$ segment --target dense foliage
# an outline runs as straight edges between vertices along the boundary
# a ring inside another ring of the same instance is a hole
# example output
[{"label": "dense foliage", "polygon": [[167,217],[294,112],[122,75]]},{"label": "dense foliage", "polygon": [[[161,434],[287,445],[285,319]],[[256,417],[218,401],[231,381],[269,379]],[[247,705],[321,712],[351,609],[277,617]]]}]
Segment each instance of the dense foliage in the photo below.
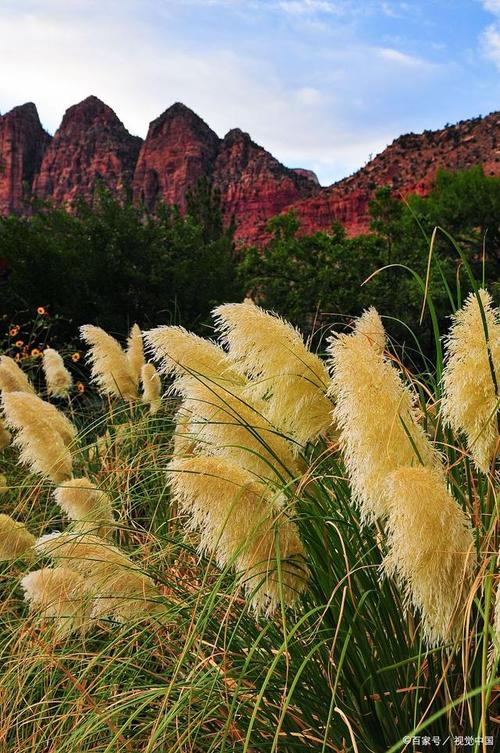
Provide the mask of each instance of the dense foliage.
[{"label": "dense foliage", "polygon": [[[209,310],[219,302],[241,300],[247,291],[264,306],[278,312],[310,334],[344,322],[372,303],[397,321],[390,328],[391,336],[411,349],[414,340],[408,334],[409,328],[418,333],[422,349],[430,354],[434,337],[428,314],[421,325],[422,280],[426,279],[430,242],[436,225],[445,230],[436,234],[429,282],[441,326],[450,306],[455,309],[469,289],[462,273],[462,263],[446,233],[451,233],[461,247],[477,278],[489,284],[495,296],[495,282],[500,276],[500,179],[485,176],[480,166],[460,173],[439,172],[429,197],[409,196],[402,203],[387,186],[380,188],[370,206],[372,232],[350,239],[338,222],[329,231],[302,236],[298,219],[291,213],[270,220],[271,239],[266,248],[234,249],[233,227],[223,228],[219,194],[203,179],[187,198],[187,212],[183,217],[176,207],[162,207],[155,216],[146,216],[140,208],[119,203],[104,190],[98,191],[92,207],[81,203],[72,215],[61,209],[43,206],[29,219],[11,216],[0,220],[0,256],[3,266],[2,312],[9,321],[20,321],[24,309],[32,312],[41,305],[62,321],[70,322],[61,335],[69,341],[79,325],[90,320],[112,331],[123,331],[135,320],[146,326],[158,323],[177,323],[205,333]],[[455,299],[450,291],[457,289]]]},{"label": "dense foliage", "polygon": [[176,208],[162,207],[156,216],[145,216],[139,208],[121,204],[104,191],[99,191],[92,208],[82,202],[72,215],[59,208],[43,207],[30,219],[11,216],[0,221],[0,257],[6,261],[7,277],[3,289],[3,313],[17,316],[24,310],[42,306],[72,323],[71,332],[80,324],[90,320],[114,331],[124,331],[134,320],[142,323],[177,322],[199,329],[216,302],[241,296],[237,288],[231,233],[223,230],[217,197],[202,183],[188,199],[188,213],[182,217]]}]

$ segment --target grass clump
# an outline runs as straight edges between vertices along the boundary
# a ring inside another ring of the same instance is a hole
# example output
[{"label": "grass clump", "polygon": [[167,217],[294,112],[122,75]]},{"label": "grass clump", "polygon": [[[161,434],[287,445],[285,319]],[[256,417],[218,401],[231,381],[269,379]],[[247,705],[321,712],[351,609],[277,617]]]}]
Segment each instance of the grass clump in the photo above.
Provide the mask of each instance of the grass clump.
[{"label": "grass clump", "polygon": [[[23,436],[23,453],[36,477],[20,470],[15,447],[5,448],[3,470],[9,481],[2,526],[10,561],[3,564],[0,651],[4,669],[0,682],[0,745],[9,751],[223,753],[319,751],[389,753],[412,748],[407,739],[420,734],[445,740],[472,735],[477,752],[495,732],[494,695],[498,677],[498,439],[499,310],[479,291],[456,313],[443,363],[438,339],[436,370],[414,375],[389,347],[382,320],[371,308],[346,332],[331,339],[329,364],[309,351],[299,332],[282,320],[248,302],[216,309],[220,343],[204,340],[178,327],[161,327],[143,335],[152,363],[145,364],[141,332],[132,330],[127,351],[105,333],[83,329],[91,348],[92,375],[105,399],[72,414],[78,433],[66,444],[61,437],[62,420],[52,421],[62,455],[73,454],[64,480],[34,457],[40,448],[26,428],[32,416],[8,417],[10,392],[3,395],[8,425]],[[458,325],[476,306],[475,363],[469,363],[463,341],[473,335]],[[465,403],[475,379],[475,422],[471,430]],[[159,372],[166,380],[162,399]],[[31,608],[23,603],[20,583]]]}]

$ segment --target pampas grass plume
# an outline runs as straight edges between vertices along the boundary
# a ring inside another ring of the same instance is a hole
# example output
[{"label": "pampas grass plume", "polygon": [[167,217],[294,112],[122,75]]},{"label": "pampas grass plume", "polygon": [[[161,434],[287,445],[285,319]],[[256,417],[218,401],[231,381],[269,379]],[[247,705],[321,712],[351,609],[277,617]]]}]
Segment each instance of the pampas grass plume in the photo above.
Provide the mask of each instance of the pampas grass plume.
[{"label": "pampas grass plume", "polygon": [[92,378],[101,394],[118,397],[127,400],[133,400],[137,395],[137,381],[127,355],[118,342],[101,328],[91,325],[84,325],[80,329],[82,339],[90,346],[88,360],[91,366],[91,372]]},{"label": "pampas grass plume", "polygon": [[2,355],[0,358],[0,391],[7,392],[21,392],[34,393],[34,389],[27,376],[14,360],[8,356]]},{"label": "pampas grass plume", "polygon": [[128,337],[126,355],[134,381],[138,385],[140,381],[142,368],[145,364],[142,331],[137,324],[134,324],[131,329]]},{"label": "pampas grass plume", "polygon": [[260,478],[274,479],[296,474],[295,461],[288,442],[278,434],[270,422],[263,414],[264,402],[252,401],[245,389],[248,382],[232,365],[222,348],[179,327],[164,326],[148,332],[145,336],[149,345],[154,348],[156,356],[162,359],[162,372],[175,375],[172,390],[183,397],[181,416],[190,416],[189,422],[181,424],[180,438],[195,428],[196,440],[209,453],[233,460]]},{"label": "pampas grass plume", "polygon": [[421,465],[440,467],[440,459],[417,421],[413,394],[403,382],[397,370],[383,355],[383,326],[375,309],[369,309],[358,321],[352,335],[338,335],[330,341],[332,375],[331,390],[336,401],[333,417],[340,431],[340,441],[352,487],[354,500],[360,508],[363,518],[367,520],[384,516],[387,510],[385,491],[385,481],[388,475],[399,467]]},{"label": "pampas grass plume", "polygon": [[[443,374],[444,396],[442,402],[442,411],[445,422],[455,431],[464,433],[469,451],[477,467],[487,474],[491,462],[498,449],[499,436],[498,427],[499,394],[495,390],[479,303],[475,294],[470,294],[462,308],[455,315],[446,343],[447,348],[445,368]],[[482,288],[478,294],[481,300],[487,325],[489,348],[498,389],[500,385],[500,312],[493,307],[491,296]]]},{"label": "pampas grass plume", "polygon": [[307,577],[302,545],[295,525],[287,516],[282,505],[278,504],[264,485],[256,482],[250,474],[228,460],[199,456],[172,460],[168,474],[173,497],[190,517],[189,527],[200,532],[200,551],[213,553],[220,567],[234,566],[251,597],[252,606],[258,612],[272,613],[280,602],[280,588],[276,558],[276,544],[278,540],[284,602],[291,605],[305,585]]},{"label": "pampas grass plume", "polygon": [[161,379],[155,367],[152,363],[147,363],[142,366],[141,373],[141,378],[143,389],[142,401],[149,405],[149,411],[151,415],[155,415],[161,407]]},{"label": "pampas grass plume", "polygon": [[267,418],[281,430],[288,432],[302,444],[326,432],[330,425],[332,404],[325,394],[329,384],[328,372],[322,360],[307,348],[299,331],[283,319],[264,310],[252,303],[246,302],[239,304],[226,304],[214,309],[216,324],[223,342],[228,348],[230,360],[240,372],[250,378],[251,394],[267,394]]},{"label": "pampas grass plume", "polygon": [[54,494],[56,502],[75,524],[74,529],[81,533],[92,533],[106,537],[110,532],[114,523],[111,501],[107,494],[98,489],[88,478],[78,478],[70,480],[55,489]]},{"label": "pampas grass plume", "polygon": [[83,577],[73,570],[65,567],[58,567],[54,568],[44,568],[29,573],[21,581],[25,599],[33,611],[38,612],[40,616],[53,620],[57,637],[62,639],[71,633],[85,628],[89,619],[89,602],[86,592],[86,586]]},{"label": "pampas grass plume", "polygon": [[27,529],[25,525],[12,519],[9,515],[4,514],[0,514],[0,561],[11,560],[22,556],[32,549],[35,543],[35,538]]},{"label": "pampas grass plume", "polygon": [[407,603],[411,603],[421,614],[424,635],[429,645],[435,645],[453,638],[459,625],[459,618],[466,600],[467,592],[475,562],[474,540],[469,522],[461,508],[448,491],[442,476],[429,468],[401,468],[393,472],[386,480],[388,503],[387,531],[389,552],[384,561],[384,569],[389,576],[394,576],[404,591]]},{"label": "pampas grass plume", "polygon": [[139,568],[125,553],[98,536],[84,533],[56,533],[43,536],[37,540],[35,547],[38,553],[49,557],[57,563],[77,572],[85,579],[86,587],[92,599],[91,617],[98,618],[110,615],[119,620],[126,620],[153,613],[157,610],[159,593],[150,577],[143,574]]},{"label": "pampas grass plume", "polygon": [[70,372],[66,369],[62,356],[54,349],[48,348],[43,351],[43,367],[47,388],[49,395],[56,397],[67,397],[73,381]]},{"label": "pampas grass plume", "polygon": [[36,395],[23,392],[12,392],[2,394],[2,402],[6,423],[17,432],[14,442],[20,449],[20,461],[26,464],[35,472],[42,474],[56,483],[60,483],[70,478],[72,473],[72,458],[67,445],[76,437],[76,430],[66,417],[53,406],[40,399]]}]

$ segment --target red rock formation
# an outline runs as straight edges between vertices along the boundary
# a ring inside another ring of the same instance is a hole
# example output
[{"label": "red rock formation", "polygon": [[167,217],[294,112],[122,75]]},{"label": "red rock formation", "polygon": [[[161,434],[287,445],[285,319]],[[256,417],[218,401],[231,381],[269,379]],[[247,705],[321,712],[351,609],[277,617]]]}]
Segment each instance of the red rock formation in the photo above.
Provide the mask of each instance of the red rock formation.
[{"label": "red rock formation", "polygon": [[118,196],[122,196],[131,188],[133,172],[142,140],[128,132],[112,110],[94,95],[67,109],[61,124],[44,156],[39,172],[34,181],[34,194],[39,198],[52,201],[57,204],[70,205],[78,197],[91,202],[97,185],[101,182]]},{"label": "red rock formation", "polygon": [[34,175],[38,170],[44,153],[50,141],[50,136],[44,130],[41,125],[36,107],[32,102],[13,108],[15,109],[0,117],[0,215],[12,213],[22,213],[28,211],[29,201],[29,194]]},{"label": "red rock formation", "polygon": [[427,193],[438,167],[460,170],[480,163],[487,174],[500,175],[500,151],[499,147],[500,113],[470,120],[436,131],[402,136],[355,174],[327,188],[321,188],[313,172],[302,169],[288,169],[239,129],[231,130],[222,141],[202,119],[178,102],[152,122],[145,142],[129,134],[112,110],[94,96],[67,110],[53,141],[42,129],[34,104],[23,105],[0,118],[0,213],[30,212],[24,197],[32,182],[34,195],[67,206],[78,196],[90,201],[99,181],[120,197],[127,188],[133,188],[134,199],[152,212],[161,200],[185,208],[187,191],[204,175],[219,188],[226,222],[236,221],[236,241],[263,245],[268,237],[266,226],[270,217],[290,209],[297,211],[303,234],[328,229],[334,220],[342,222],[351,236],[365,231],[369,228],[368,203],[377,187],[389,184],[396,195],[404,196],[410,192]]},{"label": "red rock formation", "polygon": [[[395,195],[403,197],[410,193],[427,194],[438,169],[461,170],[481,163],[486,174],[500,176],[500,111],[484,117],[472,119],[435,131],[426,131],[421,134],[408,134],[400,137],[364,167],[352,175],[325,189],[318,195],[289,207],[296,211],[301,222],[301,232],[305,234],[319,230],[327,230],[335,219],[343,223],[351,236],[366,232],[369,228],[368,203],[377,188],[386,185],[391,186]],[[262,227],[256,233],[258,237],[264,237]]]},{"label": "red rock formation", "polygon": [[227,222],[234,218],[237,226],[235,238],[239,242],[255,242],[255,229],[272,217],[278,214],[293,202],[301,198],[314,195],[319,189],[310,178],[283,166],[267,151],[253,142],[248,134],[234,128],[225,137],[221,144],[212,177],[215,185],[221,190],[221,202]]},{"label": "red rock formation", "polygon": [[200,177],[210,175],[213,169],[219,146],[219,138],[200,117],[182,103],[176,103],[150,124],[146,139],[141,149],[134,176],[134,198],[152,212],[161,199],[168,204],[177,204],[181,209],[185,208],[186,192],[193,187]]}]

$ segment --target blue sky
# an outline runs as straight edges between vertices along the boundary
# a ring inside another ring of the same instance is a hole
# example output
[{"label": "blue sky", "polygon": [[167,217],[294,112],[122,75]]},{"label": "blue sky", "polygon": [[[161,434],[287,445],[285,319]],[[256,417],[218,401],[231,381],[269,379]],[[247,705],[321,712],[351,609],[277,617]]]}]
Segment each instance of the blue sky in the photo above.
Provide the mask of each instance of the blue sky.
[{"label": "blue sky", "polygon": [[401,133],[431,128],[500,109],[500,0],[204,0],[0,0],[0,113],[28,100],[36,102],[44,126],[53,133],[66,108],[92,93],[110,104],[131,132],[144,136],[149,122],[177,99],[196,110],[220,136],[237,125],[288,165],[313,168],[325,185],[354,171]]}]

